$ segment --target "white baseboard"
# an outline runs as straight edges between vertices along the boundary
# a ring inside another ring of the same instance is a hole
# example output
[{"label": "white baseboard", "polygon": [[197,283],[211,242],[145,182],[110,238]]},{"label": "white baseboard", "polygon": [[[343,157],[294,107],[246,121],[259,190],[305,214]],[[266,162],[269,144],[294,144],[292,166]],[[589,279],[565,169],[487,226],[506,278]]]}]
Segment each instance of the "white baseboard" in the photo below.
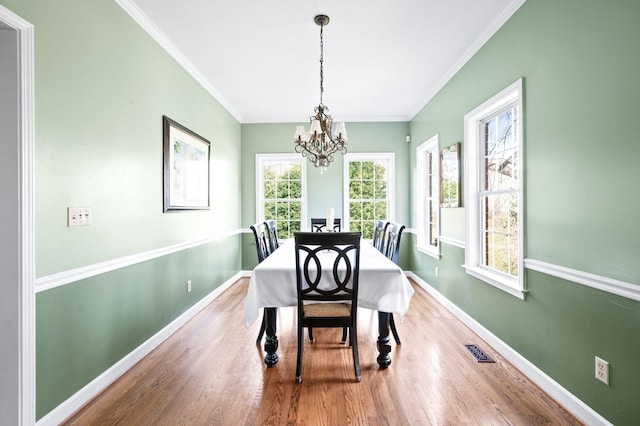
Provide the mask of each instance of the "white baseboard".
[{"label": "white baseboard", "polygon": [[411,278],[437,301],[494,348],[498,352],[559,403],[588,425],[612,425],[611,423],[555,381],[545,373],[471,317],[413,272],[407,272],[407,276]]},{"label": "white baseboard", "polygon": [[161,330],[124,357],[46,415],[35,424],[41,426],[58,425],[92,399],[116,380],[163,342],[240,278],[245,277],[245,270],[236,274],[198,302]]}]

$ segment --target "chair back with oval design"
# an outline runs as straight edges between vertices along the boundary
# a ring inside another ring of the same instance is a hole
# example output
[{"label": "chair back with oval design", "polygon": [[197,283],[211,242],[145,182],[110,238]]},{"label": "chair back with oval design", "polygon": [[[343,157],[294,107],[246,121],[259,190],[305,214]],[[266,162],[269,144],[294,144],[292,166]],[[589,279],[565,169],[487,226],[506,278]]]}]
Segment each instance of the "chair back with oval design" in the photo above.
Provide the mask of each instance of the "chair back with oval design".
[{"label": "chair back with oval design", "polygon": [[328,233],[318,232],[300,232],[294,234],[297,290],[298,334],[298,351],[296,375],[296,382],[301,382],[303,339],[304,328],[330,327],[341,328],[348,328],[353,357],[356,380],[360,381],[361,377],[358,357],[357,334],[357,306],[361,233],[357,232]]},{"label": "chair back with oval design", "polygon": [[[311,218],[311,232],[326,232],[326,219],[322,218]],[[333,232],[341,232],[341,218],[334,218]]]}]

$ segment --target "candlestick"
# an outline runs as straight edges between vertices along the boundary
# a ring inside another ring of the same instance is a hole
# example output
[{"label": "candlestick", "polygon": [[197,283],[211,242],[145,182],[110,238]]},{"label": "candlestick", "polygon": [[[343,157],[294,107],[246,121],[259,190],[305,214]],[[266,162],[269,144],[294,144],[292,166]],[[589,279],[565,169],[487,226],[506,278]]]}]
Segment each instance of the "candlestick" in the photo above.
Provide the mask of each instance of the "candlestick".
[{"label": "candlestick", "polygon": [[329,233],[333,231],[334,219],[334,209],[332,208],[328,208],[327,210],[326,225],[326,229]]}]

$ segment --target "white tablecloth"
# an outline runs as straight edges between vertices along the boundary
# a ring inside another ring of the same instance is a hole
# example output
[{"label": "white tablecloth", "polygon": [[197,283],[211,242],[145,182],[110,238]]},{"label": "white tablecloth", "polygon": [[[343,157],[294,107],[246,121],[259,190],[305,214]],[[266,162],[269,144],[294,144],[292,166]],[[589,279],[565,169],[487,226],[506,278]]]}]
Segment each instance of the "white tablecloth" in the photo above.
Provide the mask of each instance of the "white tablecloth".
[{"label": "white tablecloth", "polygon": [[[368,242],[361,242],[358,306],[374,310],[404,315],[408,309],[410,300],[414,293],[413,289],[401,268],[383,255]],[[249,327],[259,316],[259,309],[266,307],[288,307],[297,305],[295,258],[295,246],[293,240],[289,240],[263,261],[253,270],[245,303],[245,326]]]}]

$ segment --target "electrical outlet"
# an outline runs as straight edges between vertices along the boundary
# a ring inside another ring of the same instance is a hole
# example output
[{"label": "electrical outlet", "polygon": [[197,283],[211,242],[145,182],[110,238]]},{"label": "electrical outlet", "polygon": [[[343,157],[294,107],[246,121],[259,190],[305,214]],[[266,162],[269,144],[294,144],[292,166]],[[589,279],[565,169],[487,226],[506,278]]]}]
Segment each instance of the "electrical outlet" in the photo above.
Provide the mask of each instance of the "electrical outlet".
[{"label": "electrical outlet", "polygon": [[87,207],[68,207],[68,227],[82,226],[86,226],[91,225],[91,220],[92,216],[91,212],[91,208]]},{"label": "electrical outlet", "polygon": [[595,378],[607,385],[609,385],[609,363],[597,356],[595,358]]},{"label": "electrical outlet", "polygon": [[439,277],[439,268],[437,267],[435,267],[435,276],[438,277]]},{"label": "electrical outlet", "polygon": [[191,280],[188,280],[187,283],[187,292],[190,293],[192,289],[192,284]]}]

